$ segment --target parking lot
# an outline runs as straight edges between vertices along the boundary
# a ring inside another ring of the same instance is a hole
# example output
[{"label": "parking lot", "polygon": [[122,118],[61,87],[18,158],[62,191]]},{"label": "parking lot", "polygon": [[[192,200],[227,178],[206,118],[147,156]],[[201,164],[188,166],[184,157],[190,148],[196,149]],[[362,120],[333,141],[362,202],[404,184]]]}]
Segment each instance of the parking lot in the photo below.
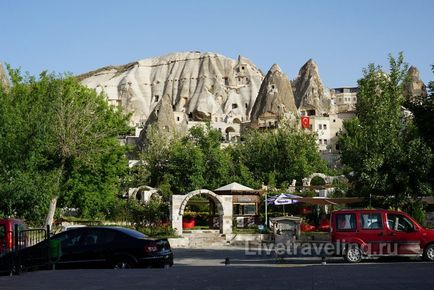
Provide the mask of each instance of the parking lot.
[{"label": "parking lot", "polygon": [[[223,247],[216,249],[175,249],[175,266],[169,269],[85,270],[66,270],[30,272],[11,277],[5,276],[0,277],[0,289],[4,290],[21,289],[141,289],[350,289],[434,289],[434,264],[415,260],[400,259],[393,261],[368,260],[356,265],[345,263],[339,258],[329,259],[326,265],[322,264],[321,258],[311,257],[276,258],[275,256],[246,254],[244,248]],[[225,265],[225,259],[229,257],[229,264]]]}]

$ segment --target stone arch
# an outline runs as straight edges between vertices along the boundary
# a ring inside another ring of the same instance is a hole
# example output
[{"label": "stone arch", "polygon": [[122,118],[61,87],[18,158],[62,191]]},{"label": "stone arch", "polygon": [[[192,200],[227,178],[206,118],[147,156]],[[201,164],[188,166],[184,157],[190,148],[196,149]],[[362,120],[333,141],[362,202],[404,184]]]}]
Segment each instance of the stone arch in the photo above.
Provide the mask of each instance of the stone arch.
[{"label": "stone arch", "polygon": [[235,133],[236,132],[234,128],[230,126],[225,129],[226,137],[226,141],[230,142],[232,138],[232,137]]},{"label": "stone arch", "polygon": [[311,184],[311,182],[314,177],[318,177],[322,178],[325,182],[327,184],[328,184],[332,183],[333,179],[333,177],[332,176],[328,176],[322,173],[314,173],[312,174],[306,178],[303,179],[303,185],[306,186],[310,186]]},{"label": "stone arch", "polygon": [[211,191],[206,189],[202,189],[200,190],[196,190],[191,192],[186,195],[185,196],[184,200],[183,200],[179,209],[179,214],[183,216],[185,208],[189,200],[194,196],[203,194],[204,195],[211,198],[215,203],[218,211],[221,216],[223,213],[223,207],[221,202],[218,197],[218,195]]},{"label": "stone arch", "polygon": [[145,203],[149,201],[152,197],[152,196],[157,195],[159,198],[158,190],[149,186],[144,185],[139,187],[129,189],[129,192],[128,197],[139,201]]},{"label": "stone arch", "polygon": [[200,189],[188,193],[184,195],[172,195],[171,212],[171,217],[172,227],[178,235],[182,235],[183,230],[182,225],[183,216],[185,208],[188,202],[193,196],[201,194],[211,198],[216,205],[217,211],[220,217],[220,232],[224,234],[228,234],[232,233],[232,222],[233,214],[232,195],[219,195],[207,189]]},{"label": "stone arch", "polygon": [[[314,177],[318,177],[322,178],[325,182],[325,185],[332,185],[335,180],[347,180],[345,176],[341,175],[342,176],[329,176],[322,173],[314,173],[309,176],[305,178],[303,178],[302,183],[303,181],[303,186],[310,186],[311,182]],[[322,189],[320,193],[319,192],[320,196],[328,196],[331,192],[335,191],[333,187],[327,187],[329,188]]]}]

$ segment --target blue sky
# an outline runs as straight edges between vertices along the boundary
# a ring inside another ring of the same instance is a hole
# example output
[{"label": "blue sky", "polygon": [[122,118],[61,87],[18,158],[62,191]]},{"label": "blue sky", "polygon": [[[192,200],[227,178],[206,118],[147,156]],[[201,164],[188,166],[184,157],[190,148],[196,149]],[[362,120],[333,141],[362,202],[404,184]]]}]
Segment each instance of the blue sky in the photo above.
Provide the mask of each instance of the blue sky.
[{"label": "blue sky", "polygon": [[430,67],[434,62],[434,1],[384,0],[343,1],[238,0],[227,1],[223,0],[175,0],[143,1],[78,0],[70,1],[0,0],[0,25],[2,29],[0,47],[0,62],[5,62],[36,75],[43,70],[78,74],[111,64],[123,64],[136,60],[179,51],[212,51],[235,59],[240,54],[250,59],[265,73],[274,63],[278,63],[291,80],[296,76],[300,67],[311,57],[318,63],[321,77],[327,87],[353,86],[362,75],[362,69],[372,62],[387,67],[387,59],[389,52],[396,56],[399,51],[403,51],[407,62],[418,67],[424,81],[434,80]]}]

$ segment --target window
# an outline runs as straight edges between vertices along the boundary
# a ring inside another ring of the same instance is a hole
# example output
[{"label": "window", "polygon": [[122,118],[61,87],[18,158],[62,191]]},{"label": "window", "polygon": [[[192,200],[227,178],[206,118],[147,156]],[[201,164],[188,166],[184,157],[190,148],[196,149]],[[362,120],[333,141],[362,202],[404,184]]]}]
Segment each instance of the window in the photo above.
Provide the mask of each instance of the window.
[{"label": "window", "polygon": [[325,130],[327,129],[327,125],[325,123],[323,126],[324,131]]},{"label": "window", "polygon": [[381,215],[380,213],[362,213],[361,216],[362,228],[365,229],[382,229],[383,227]]},{"label": "window", "polygon": [[319,144],[322,144],[322,139],[319,139]]},{"label": "window", "polygon": [[234,109],[238,108],[238,105],[234,103],[232,105],[232,109]]},{"label": "window", "polygon": [[336,217],[336,225],[337,231],[355,231],[356,227],[356,218],[354,213],[348,213],[346,214],[337,214]]},{"label": "window", "polygon": [[76,231],[68,231],[58,237],[59,240],[62,248],[67,247],[69,247],[78,246],[80,239],[82,235],[83,231],[79,230],[74,230]]},{"label": "window", "polygon": [[0,238],[4,238],[6,235],[6,230],[4,225],[1,225],[0,228]]},{"label": "window", "polygon": [[323,141],[325,146],[326,144],[327,146],[327,139],[325,139]]},{"label": "window", "polygon": [[340,150],[339,144],[336,144],[335,147],[336,150]]},{"label": "window", "polygon": [[409,219],[404,216],[400,214],[387,214],[387,219],[388,227],[393,230],[400,231],[409,232],[414,231],[414,225]]},{"label": "window", "polygon": [[103,244],[107,244],[113,242],[116,236],[116,232],[115,232],[111,230],[100,230],[95,233],[96,235],[96,239],[97,237],[96,244],[100,245]]},{"label": "window", "polygon": [[245,104],[245,108],[247,109],[248,108],[248,104],[246,102]]},{"label": "window", "polygon": [[333,119],[333,122],[336,122],[336,119]]},{"label": "window", "polygon": [[180,117],[177,117],[177,121],[180,121]]},{"label": "window", "polygon": [[243,203],[241,204],[234,204],[234,214],[237,215],[256,215],[256,204],[254,203]]},{"label": "window", "polygon": [[323,127],[322,128],[322,124],[319,124],[318,126],[321,131]]},{"label": "window", "polygon": [[229,84],[229,82],[228,77],[224,77],[223,79],[224,81],[224,83],[227,87]]},{"label": "window", "polygon": [[154,102],[158,102],[159,100],[159,95],[155,95],[154,98]]}]

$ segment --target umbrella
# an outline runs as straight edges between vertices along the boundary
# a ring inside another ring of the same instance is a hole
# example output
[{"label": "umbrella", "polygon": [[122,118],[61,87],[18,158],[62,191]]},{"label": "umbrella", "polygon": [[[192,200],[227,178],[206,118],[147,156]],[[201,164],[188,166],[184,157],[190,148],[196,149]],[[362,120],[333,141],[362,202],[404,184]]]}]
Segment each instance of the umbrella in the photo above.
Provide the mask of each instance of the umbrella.
[{"label": "umbrella", "polygon": [[282,194],[269,197],[268,199],[267,197],[267,204],[274,205],[278,205],[293,204],[299,202],[299,201],[295,199],[300,198],[302,197],[300,196],[299,196],[291,194],[286,194],[282,193]]},{"label": "umbrella", "polygon": [[279,195],[272,196],[269,198],[267,198],[267,204],[272,205],[283,205],[283,214],[285,214],[285,205],[289,204],[293,204],[298,203],[298,200],[294,200],[291,198],[301,198],[301,197],[296,195],[290,194],[285,194],[283,193]]}]

